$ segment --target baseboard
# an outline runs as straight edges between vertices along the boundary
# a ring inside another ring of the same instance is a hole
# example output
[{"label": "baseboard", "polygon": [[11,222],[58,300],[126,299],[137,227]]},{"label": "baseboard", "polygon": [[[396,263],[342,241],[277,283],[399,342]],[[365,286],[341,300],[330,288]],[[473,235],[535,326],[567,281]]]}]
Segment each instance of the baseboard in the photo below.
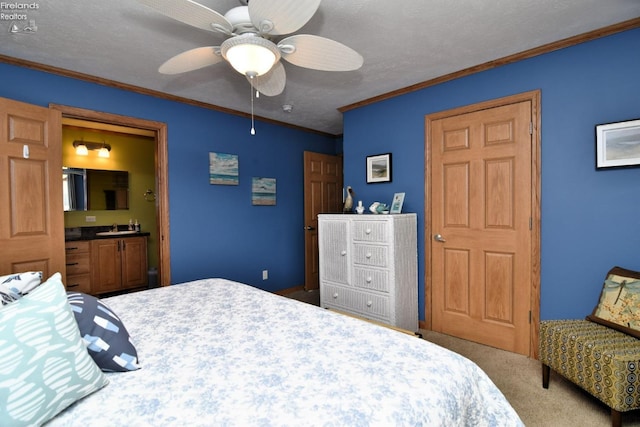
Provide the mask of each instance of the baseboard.
[{"label": "baseboard", "polygon": [[304,285],[301,285],[289,288],[288,288],[281,290],[272,292],[278,295],[286,295],[299,291],[305,290],[305,289]]}]

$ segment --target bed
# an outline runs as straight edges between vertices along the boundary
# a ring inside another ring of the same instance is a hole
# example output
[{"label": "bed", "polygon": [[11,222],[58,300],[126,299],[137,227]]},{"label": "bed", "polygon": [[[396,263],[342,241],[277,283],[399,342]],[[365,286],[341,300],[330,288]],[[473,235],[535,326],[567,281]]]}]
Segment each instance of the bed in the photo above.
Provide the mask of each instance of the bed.
[{"label": "bed", "polygon": [[481,369],[468,359],[419,338],[225,279],[206,279],[107,298],[100,300],[119,316],[137,350],[139,369],[123,372],[103,373],[108,383],[72,404],[46,423],[47,427],[76,426],[363,426],[523,426],[521,420],[502,394]]}]

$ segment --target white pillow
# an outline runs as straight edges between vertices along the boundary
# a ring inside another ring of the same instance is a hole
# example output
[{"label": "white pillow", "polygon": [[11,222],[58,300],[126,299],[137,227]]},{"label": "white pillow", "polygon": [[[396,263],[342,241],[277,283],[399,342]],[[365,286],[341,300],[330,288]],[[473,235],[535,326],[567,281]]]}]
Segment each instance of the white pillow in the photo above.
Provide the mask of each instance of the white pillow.
[{"label": "white pillow", "polygon": [[3,306],[18,299],[27,294],[41,284],[42,280],[42,271],[36,271],[34,272],[25,272],[2,276],[0,276],[0,300]]}]

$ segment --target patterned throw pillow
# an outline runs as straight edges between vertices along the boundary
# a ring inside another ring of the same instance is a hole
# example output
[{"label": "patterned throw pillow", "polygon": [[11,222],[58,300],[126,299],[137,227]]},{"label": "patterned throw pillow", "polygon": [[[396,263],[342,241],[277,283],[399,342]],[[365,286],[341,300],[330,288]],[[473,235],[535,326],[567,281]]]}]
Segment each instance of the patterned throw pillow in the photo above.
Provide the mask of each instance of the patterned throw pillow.
[{"label": "patterned throw pillow", "polygon": [[98,390],[107,384],[108,380],[88,355],[67,300],[60,273],[56,273],[27,295],[0,309],[0,409],[0,424],[7,426],[28,426],[41,425],[75,402]]},{"label": "patterned throw pillow", "polygon": [[640,272],[626,269],[619,267],[614,267],[608,273],[603,286],[598,304],[590,315],[586,319],[623,332],[640,339]]},{"label": "patterned throw pillow", "polygon": [[67,292],[67,296],[80,330],[81,335],[86,345],[90,355],[101,369],[106,372],[125,372],[139,369],[137,350],[131,342],[129,334],[121,320],[114,312],[98,299],[90,295],[77,292]]},{"label": "patterned throw pillow", "polygon": [[0,300],[3,306],[18,299],[30,292],[40,284],[42,280],[42,274],[41,270],[36,272],[28,272],[12,274],[10,275],[0,276]]}]

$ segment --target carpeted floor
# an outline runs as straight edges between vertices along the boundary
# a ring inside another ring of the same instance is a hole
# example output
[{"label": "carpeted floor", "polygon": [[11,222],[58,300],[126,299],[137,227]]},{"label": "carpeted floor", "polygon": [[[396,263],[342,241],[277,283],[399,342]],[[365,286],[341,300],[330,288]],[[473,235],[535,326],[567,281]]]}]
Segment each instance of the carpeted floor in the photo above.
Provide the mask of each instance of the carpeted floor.
[{"label": "carpeted floor", "polygon": [[[545,390],[541,384],[541,367],[539,362],[530,358],[446,335],[431,331],[421,330],[424,339],[467,357],[481,367],[494,382],[513,406],[527,427],[602,427],[611,425],[609,407],[552,371],[549,388]],[[284,296],[319,306],[319,291],[298,291]],[[640,410],[623,414],[622,421],[624,427],[640,427]]]}]

